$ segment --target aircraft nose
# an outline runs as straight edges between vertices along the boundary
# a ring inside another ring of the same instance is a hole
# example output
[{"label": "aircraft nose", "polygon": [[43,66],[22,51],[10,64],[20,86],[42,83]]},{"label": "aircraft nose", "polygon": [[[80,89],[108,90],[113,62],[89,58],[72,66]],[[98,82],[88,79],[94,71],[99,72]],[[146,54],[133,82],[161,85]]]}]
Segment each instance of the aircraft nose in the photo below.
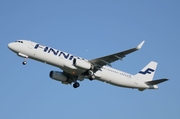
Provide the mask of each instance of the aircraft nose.
[{"label": "aircraft nose", "polygon": [[8,46],[9,49],[12,49],[13,45],[12,43],[9,43]]},{"label": "aircraft nose", "polygon": [[15,43],[9,43],[8,46],[9,49],[13,51],[15,51],[16,47],[15,49]]}]

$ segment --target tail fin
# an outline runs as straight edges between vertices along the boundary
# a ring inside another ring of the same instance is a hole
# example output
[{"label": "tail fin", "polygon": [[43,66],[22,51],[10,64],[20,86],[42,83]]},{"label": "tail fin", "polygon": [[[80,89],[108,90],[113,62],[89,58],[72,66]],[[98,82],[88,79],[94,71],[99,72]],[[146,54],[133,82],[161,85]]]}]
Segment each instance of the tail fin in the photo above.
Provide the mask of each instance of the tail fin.
[{"label": "tail fin", "polygon": [[151,81],[152,81],[153,78],[155,73],[156,69],[158,63],[153,61],[150,62],[150,63],[143,68],[140,72],[135,75],[139,80],[143,80],[144,82]]}]

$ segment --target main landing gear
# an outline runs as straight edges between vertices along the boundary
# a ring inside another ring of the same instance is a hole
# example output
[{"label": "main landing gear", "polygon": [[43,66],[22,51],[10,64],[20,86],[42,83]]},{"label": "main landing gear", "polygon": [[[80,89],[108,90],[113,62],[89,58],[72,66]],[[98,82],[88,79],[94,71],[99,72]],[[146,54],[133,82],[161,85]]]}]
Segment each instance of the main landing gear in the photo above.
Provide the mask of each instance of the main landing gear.
[{"label": "main landing gear", "polygon": [[81,84],[77,82],[77,78],[79,78],[77,76],[73,76],[71,77],[74,83],[73,82],[73,86],[74,88],[78,88],[80,85]]},{"label": "main landing gear", "polygon": [[93,72],[93,71],[90,70],[88,71],[89,75],[89,80],[93,81],[91,80],[95,79],[95,76]]},{"label": "main landing gear", "polygon": [[81,85],[77,82],[75,82],[73,85],[74,88],[77,88]]}]

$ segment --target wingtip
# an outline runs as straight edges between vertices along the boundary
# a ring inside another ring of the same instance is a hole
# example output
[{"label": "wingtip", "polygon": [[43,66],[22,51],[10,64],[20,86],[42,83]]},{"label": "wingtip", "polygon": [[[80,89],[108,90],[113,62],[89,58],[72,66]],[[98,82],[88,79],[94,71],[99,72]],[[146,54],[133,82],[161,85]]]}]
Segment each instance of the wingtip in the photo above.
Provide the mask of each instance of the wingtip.
[{"label": "wingtip", "polygon": [[137,47],[137,49],[141,49],[141,48],[143,45],[145,41],[142,41]]}]

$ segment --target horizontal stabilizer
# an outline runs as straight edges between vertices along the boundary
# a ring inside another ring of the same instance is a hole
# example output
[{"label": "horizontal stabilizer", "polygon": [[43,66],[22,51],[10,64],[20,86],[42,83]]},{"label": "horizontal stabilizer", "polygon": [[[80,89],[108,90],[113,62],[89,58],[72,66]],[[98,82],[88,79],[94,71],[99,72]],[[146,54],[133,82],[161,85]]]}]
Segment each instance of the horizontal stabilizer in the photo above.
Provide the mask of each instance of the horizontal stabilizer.
[{"label": "horizontal stabilizer", "polygon": [[154,85],[164,82],[168,80],[167,78],[162,78],[164,79],[160,79],[151,81],[147,81],[146,84],[149,85]]}]

